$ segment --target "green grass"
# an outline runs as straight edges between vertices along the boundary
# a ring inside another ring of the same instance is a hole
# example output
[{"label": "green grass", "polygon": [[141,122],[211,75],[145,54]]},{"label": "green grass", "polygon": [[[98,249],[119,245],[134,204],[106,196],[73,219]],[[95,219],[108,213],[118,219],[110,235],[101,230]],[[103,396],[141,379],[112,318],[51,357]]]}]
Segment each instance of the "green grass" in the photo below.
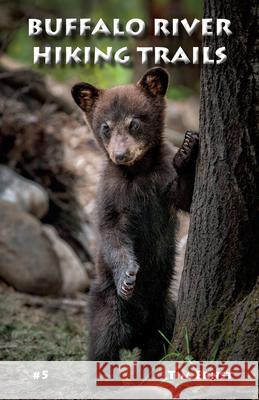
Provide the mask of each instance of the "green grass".
[{"label": "green grass", "polygon": [[[182,353],[178,352],[167,352],[166,350],[166,346],[164,347],[165,349],[165,354],[161,361],[172,360],[176,359],[177,360],[181,360],[190,361],[194,360],[194,359],[191,354],[190,347],[188,331],[186,327],[185,327],[183,332],[184,336],[185,348],[185,352]],[[159,333],[163,338],[169,347],[170,349],[171,344],[170,340],[159,330]]]},{"label": "green grass", "polygon": [[0,333],[0,360],[25,360],[29,361],[38,360],[85,360],[87,352],[87,332],[86,319],[84,313],[76,314],[58,309],[48,309],[40,307],[28,307],[26,304],[26,295],[8,291],[0,291],[0,314],[1,318]]}]

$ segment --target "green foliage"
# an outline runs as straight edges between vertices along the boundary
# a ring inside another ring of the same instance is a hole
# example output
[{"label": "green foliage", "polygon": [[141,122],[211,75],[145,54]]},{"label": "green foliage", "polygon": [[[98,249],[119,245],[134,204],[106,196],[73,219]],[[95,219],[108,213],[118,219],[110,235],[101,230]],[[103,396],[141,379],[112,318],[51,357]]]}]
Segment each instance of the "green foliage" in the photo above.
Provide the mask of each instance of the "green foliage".
[{"label": "green foliage", "polygon": [[[75,81],[79,80],[88,81],[97,86],[104,87],[109,87],[120,84],[126,84],[132,81],[133,75],[133,70],[132,66],[125,66],[108,64],[100,65],[73,65],[59,66],[61,65],[41,66],[33,65],[33,47],[36,46],[44,47],[48,45],[53,47],[58,46],[64,47],[68,46],[84,48],[88,46],[92,48],[97,47],[102,50],[106,50],[107,46],[112,46],[115,50],[127,46],[129,50],[134,48],[137,42],[134,38],[92,37],[47,37],[29,37],[27,31],[27,23],[24,22],[20,29],[15,33],[13,39],[8,48],[8,55],[34,69],[38,70],[44,74],[48,74],[61,81]],[[90,17],[94,22],[102,17],[111,29],[113,17],[119,18],[123,25],[131,18],[143,18],[148,24],[148,19],[150,14],[149,5],[149,0],[134,0],[122,2],[121,0],[75,0],[72,2],[69,0],[21,0],[20,3],[25,8],[34,10],[31,16],[36,17],[39,12],[39,18],[50,17],[71,17],[79,18],[82,17]],[[201,0],[181,0],[183,7],[187,17],[201,17]],[[193,94],[193,90],[185,86],[178,86],[169,87],[168,98],[175,100],[181,100]],[[156,7],[165,8],[172,0],[156,0]],[[11,0],[10,4],[15,5],[15,2]]]},{"label": "green foliage", "polygon": [[112,23],[113,18],[119,18],[124,25],[129,19],[134,18],[140,18],[145,19],[147,18],[146,5],[146,0],[133,0],[129,1],[113,0],[99,0],[94,3],[92,10],[91,17],[95,20],[102,18],[109,23]]},{"label": "green foliage", "polygon": [[[175,352],[170,352],[168,353],[165,351],[165,354],[161,361],[165,361],[169,359],[172,359],[190,361],[194,360],[194,359],[190,353],[190,348],[188,332],[187,328],[185,326],[184,333],[184,337],[186,349],[186,351],[185,353]],[[164,334],[164,333],[159,330],[159,333],[163,338],[168,345],[171,346],[171,342],[170,341]],[[165,349],[165,345],[164,348]]]},{"label": "green foliage", "polygon": [[[87,80],[93,84],[102,87],[107,87],[114,85],[125,84],[131,81],[132,69],[124,67],[118,64],[114,65],[110,64],[96,65],[74,65],[70,66],[54,65],[46,65],[42,66],[38,65],[33,65],[33,46],[41,46],[43,47],[48,45],[66,47],[64,46],[82,47],[90,45],[94,46],[98,44],[86,44],[84,38],[79,38],[75,41],[70,38],[48,38],[48,42],[42,39],[32,38],[27,35],[27,26],[22,26],[15,34],[8,50],[8,55],[13,58],[18,60],[23,63],[28,65],[44,74],[51,75],[55,78],[62,81],[71,80]],[[104,51],[109,44],[107,39],[106,39],[99,43],[97,47]],[[117,48],[121,47],[121,44],[117,44]],[[93,38],[90,42],[94,42]]]},{"label": "green foliage", "polygon": [[[191,354],[190,344],[188,331],[187,327],[184,327],[183,333],[185,346],[185,352],[182,353],[178,352],[171,352],[167,353],[165,350],[165,355],[161,360],[161,361],[172,360],[172,359],[188,361],[193,361],[194,359],[192,355]],[[225,334],[221,334],[214,344],[208,356],[208,361],[215,361],[217,360],[217,356]],[[165,342],[171,346],[171,343],[167,337],[160,331],[158,331],[165,341]]]},{"label": "green foliage", "polygon": [[185,327],[184,332],[184,336],[186,348],[186,351],[187,355],[185,356],[185,360],[188,361],[192,361],[193,359],[192,355],[190,353],[190,348],[189,337],[187,327]]},{"label": "green foliage", "polygon": [[20,29],[16,31],[10,44],[8,48],[8,55],[13,58],[18,60],[23,63],[28,64],[28,61],[32,63],[33,61],[33,50],[34,42],[32,38],[28,36],[27,31],[27,26],[23,25]]},{"label": "green foliage", "polygon": [[194,16],[197,18],[202,18],[203,10],[203,3],[202,1],[192,0],[183,0],[183,3],[184,7],[188,13],[192,16]]},{"label": "green foliage", "polygon": [[187,98],[195,94],[195,92],[190,88],[186,86],[178,85],[174,85],[168,88],[167,97],[172,100],[182,100]]}]

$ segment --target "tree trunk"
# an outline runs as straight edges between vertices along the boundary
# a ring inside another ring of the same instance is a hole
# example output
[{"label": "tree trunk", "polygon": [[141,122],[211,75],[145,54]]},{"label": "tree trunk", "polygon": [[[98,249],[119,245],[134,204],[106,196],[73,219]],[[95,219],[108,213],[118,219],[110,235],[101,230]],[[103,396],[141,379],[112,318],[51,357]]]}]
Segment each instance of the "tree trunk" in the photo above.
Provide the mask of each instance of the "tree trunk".
[{"label": "tree trunk", "polygon": [[229,18],[233,35],[219,37],[213,36],[204,38],[203,46],[211,47],[213,55],[216,48],[226,46],[228,58],[226,62],[220,65],[206,65],[202,67],[201,84],[200,138],[200,152],[197,166],[190,227],[185,263],[180,290],[175,331],[172,348],[186,354],[186,328],[188,333],[191,354],[195,359],[256,360],[259,354],[258,316],[259,310],[259,287],[257,282],[259,269],[259,157],[258,108],[256,111],[256,96],[258,98],[258,64],[256,64],[257,20],[256,0],[205,0],[204,18]]}]

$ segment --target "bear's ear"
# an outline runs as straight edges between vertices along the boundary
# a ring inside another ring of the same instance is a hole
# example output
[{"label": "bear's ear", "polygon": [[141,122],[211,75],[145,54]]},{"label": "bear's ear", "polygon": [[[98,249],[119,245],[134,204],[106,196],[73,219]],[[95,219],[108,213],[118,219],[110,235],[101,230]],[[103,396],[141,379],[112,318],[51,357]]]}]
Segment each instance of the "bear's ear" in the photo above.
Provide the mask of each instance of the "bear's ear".
[{"label": "bear's ear", "polygon": [[76,103],[84,112],[89,113],[92,111],[93,107],[99,96],[101,92],[101,91],[90,84],[82,82],[77,84],[72,87],[71,92],[73,98]]},{"label": "bear's ear", "polygon": [[147,71],[141,79],[137,84],[137,86],[141,88],[148,94],[152,96],[164,96],[166,93],[169,81],[169,76],[166,70],[160,67],[156,67]]}]

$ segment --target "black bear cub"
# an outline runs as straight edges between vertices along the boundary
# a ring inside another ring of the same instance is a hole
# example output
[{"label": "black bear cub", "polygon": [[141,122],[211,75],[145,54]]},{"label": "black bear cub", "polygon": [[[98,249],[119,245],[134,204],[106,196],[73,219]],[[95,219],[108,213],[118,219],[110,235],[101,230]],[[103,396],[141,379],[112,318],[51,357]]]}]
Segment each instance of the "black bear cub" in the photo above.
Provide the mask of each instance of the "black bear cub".
[{"label": "black bear cub", "polygon": [[98,89],[87,83],[79,83],[72,88],[72,95],[75,101],[84,112],[104,155],[104,163],[97,201],[98,232],[97,277],[91,289],[90,304],[90,341],[89,360],[119,360],[120,349],[141,348],[141,360],[160,360],[165,354],[167,344],[160,332],[170,340],[172,335],[175,316],[175,307],[171,299],[170,286],[174,272],[174,261],[176,248],[175,237],[177,226],[176,209],[189,210],[193,189],[196,156],[198,145],[198,136],[190,132],[186,133],[183,145],[176,154],[165,141],[163,135],[165,103],[165,96],[168,84],[168,74],[163,68],[153,68],[147,72],[137,84],[116,87],[106,90]]}]

